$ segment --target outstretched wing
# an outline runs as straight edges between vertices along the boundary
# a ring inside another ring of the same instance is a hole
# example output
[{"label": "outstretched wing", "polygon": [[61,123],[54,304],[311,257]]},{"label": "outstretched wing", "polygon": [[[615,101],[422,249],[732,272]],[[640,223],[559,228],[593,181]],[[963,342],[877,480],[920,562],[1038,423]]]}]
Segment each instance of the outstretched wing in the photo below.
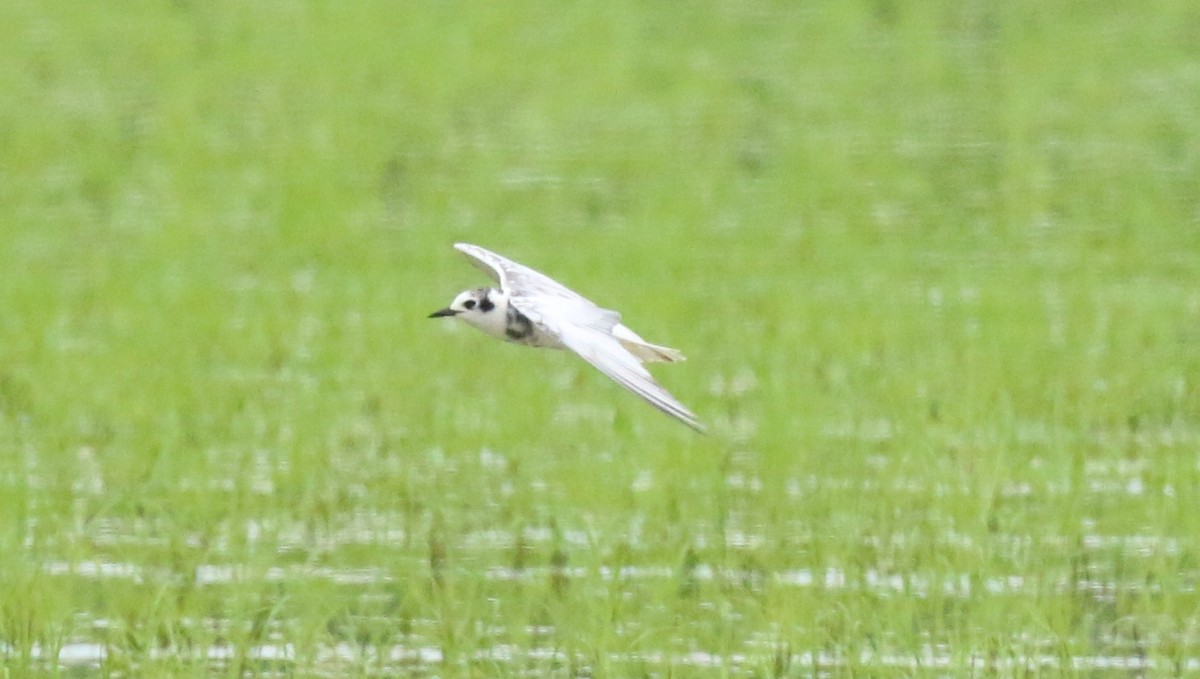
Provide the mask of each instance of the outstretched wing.
[{"label": "outstretched wing", "polygon": [[620,322],[620,316],[617,312],[599,307],[589,300],[547,276],[535,270],[481,247],[459,242],[453,246],[469,258],[471,262],[499,284],[502,290],[508,294],[512,305],[549,333],[554,331],[542,321],[548,318],[608,330]]},{"label": "outstretched wing", "polygon": [[515,268],[515,263],[503,257],[478,246],[464,243],[455,243],[454,248],[468,257],[471,264],[482,271],[507,291],[507,285],[505,268]]},{"label": "outstretched wing", "polygon": [[458,242],[454,247],[468,257],[475,266],[483,271],[499,284],[503,290],[511,296],[542,294],[590,302],[577,293],[539,272],[479,246]]},{"label": "outstretched wing", "polygon": [[563,324],[553,329],[563,344],[606,375],[660,410],[678,419],[690,427],[702,433],[706,431],[696,415],[671,395],[667,390],[657,383],[636,357],[630,353],[609,333],[598,329],[570,324]]}]

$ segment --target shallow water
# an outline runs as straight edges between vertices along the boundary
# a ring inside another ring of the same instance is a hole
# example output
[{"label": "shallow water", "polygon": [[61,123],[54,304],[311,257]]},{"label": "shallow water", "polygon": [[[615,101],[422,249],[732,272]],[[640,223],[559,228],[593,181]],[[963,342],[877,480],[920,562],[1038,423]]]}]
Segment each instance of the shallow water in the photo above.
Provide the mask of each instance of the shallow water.
[{"label": "shallow water", "polygon": [[[174,661],[190,666],[325,674],[449,673],[482,663],[532,677],[549,666],[578,675],[607,672],[668,673],[674,668],[711,669],[748,676],[764,673],[822,674],[931,671],[953,676],[972,671],[1056,671],[1177,674],[1200,671],[1200,634],[1192,616],[1200,568],[1188,558],[1198,538],[1155,519],[1155,512],[1187,512],[1188,480],[1149,456],[1086,458],[1066,473],[1049,457],[1031,455],[1021,472],[987,487],[993,501],[1014,502],[1024,513],[1008,519],[1024,531],[980,527],[970,518],[981,483],[969,475],[922,473],[892,455],[865,453],[856,467],[770,478],[749,451],[729,455],[727,472],[714,478],[726,507],[719,516],[694,516],[664,529],[664,516],[600,507],[567,520],[515,521],[500,515],[509,497],[524,497],[524,517],[555,516],[564,506],[549,472],[521,477],[503,452],[487,449],[457,458],[430,449],[409,474],[440,487],[465,479],[481,480],[478,494],[459,504],[456,528],[442,530],[434,547],[437,517],[388,498],[382,510],[349,502],[314,518],[298,516],[283,504],[192,530],[173,530],[169,511],[154,520],[114,509],[93,517],[89,508],[112,493],[96,472],[95,451],[81,449],[70,485],[75,521],[26,520],[24,544],[29,561],[67,592],[107,591],[105,605],[76,611],[54,646],[0,639],[0,651],[11,664],[136,673],[143,665]],[[537,609],[536,593],[569,588],[578,601],[615,600],[652,609],[684,597],[694,619],[662,622],[650,633],[637,613],[625,615],[609,631],[620,643],[585,652],[564,643],[553,619],[530,625],[535,614],[474,613],[469,642],[450,649],[435,602],[442,579],[469,588],[468,603],[488,610],[518,603]],[[177,596],[239,597],[271,606],[305,591],[327,591],[314,619],[268,614],[251,635],[246,619],[206,613],[205,603],[148,623],[170,629],[132,642],[125,638],[146,620],[114,617],[126,589]],[[1061,440],[1085,438],[1097,447],[1194,453],[1200,434],[1183,426],[1119,433],[1099,429],[1082,436],[1026,421],[1014,429],[1019,444],[1048,447]],[[182,480],[182,490],[219,503],[242,492],[270,500],[280,494],[268,455],[254,454],[246,480],[226,475]],[[802,648],[787,640],[820,637],[828,609],[861,618],[888,604],[902,611],[862,635],[870,642],[839,647],[825,642]],[[744,603],[776,598],[814,602],[820,608],[741,628]],[[626,469],[627,495],[652,505],[672,482],[662,467]],[[827,441],[891,443],[899,426],[880,420],[826,430]],[[874,519],[847,535],[807,519],[799,510],[823,503],[832,507],[831,521],[866,514]],[[953,606],[965,610],[961,627],[904,629]],[[1077,607],[1068,634],[1083,628],[1084,643],[1039,618],[1064,605]],[[49,486],[33,463],[25,476],[0,479],[5,486]],[[658,545],[665,531],[690,531],[680,539],[694,559]],[[395,604],[415,587],[434,593],[398,613]],[[713,627],[733,626],[734,641],[713,645]],[[672,492],[706,493],[689,474]],[[616,544],[625,552],[622,559],[587,558]],[[999,613],[1002,623],[972,621],[976,610]],[[878,512],[893,505],[906,507],[900,521]],[[1039,612],[1007,623],[1009,612]],[[595,465],[616,464],[614,456],[597,456]],[[316,638],[299,632],[316,626],[324,630]],[[957,433],[947,437],[969,441],[976,435]],[[1172,528],[1150,533],[1145,525]]]},{"label": "shallow water", "polygon": [[[1193,657],[1179,662],[1166,663],[1139,656],[1075,656],[1065,659],[1051,654],[1009,657],[999,660],[981,654],[966,657],[950,653],[944,648],[927,647],[915,656],[864,653],[852,660],[825,653],[788,654],[780,660],[785,666],[833,673],[846,668],[901,670],[971,670],[1009,672],[1021,670],[1062,670],[1077,671],[1116,670],[1177,673],[1200,671],[1200,658]],[[370,665],[378,675],[410,670],[417,666],[426,666],[433,671],[445,660],[439,647],[394,647],[364,649],[347,643],[319,648],[315,664],[341,665],[349,663]],[[618,665],[625,661],[667,667],[721,668],[736,671],[751,663],[748,655],[719,656],[701,652],[677,655],[642,653],[630,658],[615,657],[610,659]],[[549,648],[514,648],[508,644],[477,651],[473,660],[520,667],[528,660],[557,660],[564,665],[570,660],[562,652]],[[99,667],[107,657],[105,646],[94,643],[71,643],[60,648],[57,661],[60,667]],[[285,672],[297,655],[291,646],[269,644],[253,647],[248,656],[258,664]],[[191,655],[191,659],[207,661],[214,668],[228,665],[240,657],[241,651],[231,646],[211,646],[201,655]],[[37,660],[44,661],[42,650],[36,647],[32,654]]]},{"label": "shallow water", "polygon": [[[995,558],[1019,560],[1032,551],[1073,551],[1095,560],[1088,572],[1049,580],[1026,570],[992,574],[908,572],[881,567],[859,569],[786,567],[729,568],[697,563],[682,571],[679,563],[639,563],[619,567],[572,565],[511,566],[513,548],[559,546],[587,551],[595,538],[584,531],[528,527],[518,532],[483,526],[457,538],[455,565],[448,566],[456,575],[497,583],[533,585],[557,579],[605,596],[614,583],[628,592],[638,585],[658,583],[668,588],[683,579],[696,583],[737,583],[751,592],[794,589],[888,598],[959,600],[986,607],[989,600],[1027,600],[1029,606],[1043,605],[1046,596],[1074,595],[1109,604],[1123,597],[1194,596],[1194,584],[1169,585],[1125,576],[1104,559],[1118,553],[1124,562],[1177,556],[1182,549],[1180,537],[1087,530],[1071,536],[1048,531],[1033,535],[991,533],[985,541],[949,527],[934,534],[863,535],[858,543],[873,550],[914,548],[917,541],[928,541],[938,550],[992,551]],[[1200,636],[1180,629],[1173,637],[1128,638],[1114,625],[1102,646],[1120,653],[1063,655],[1060,640],[1033,629],[1008,631],[1020,636],[1021,651],[999,655],[993,650],[962,648],[932,637],[915,652],[897,652],[884,639],[877,648],[848,655],[834,651],[796,649],[761,631],[744,639],[745,652],[651,650],[607,655],[608,666],[635,671],[676,668],[716,668],[736,674],[756,675],[764,657],[787,672],[836,675],[844,671],[936,671],[954,675],[965,671],[1200,672]],[[272,620],[260,643],[241,645],[217,642],[198,647],[164,644],[147,650],[146,662],[170,657],[215,668],[249,663],[259,671],[287,673],[292,667],[336,677],[348,664],[365,674],[445,671],[446,656],[436,634],[437,619],[413,619],[402,643],[317,643],[300,652],[289,638],[289,620]],[[305,588],[305,583],[324,583],[364,600],[397,578],[393,567],[344,567],[299,563],[261,567],[229,562],[202,563],[185,575],[141,562],[90,560],[42,562],[43,571],[71,587],[83,582],[123,581],[142,584],[182,577],[197,589],[271,583]],[[249,520],[235,530],[247,543],[280,555],[299,548],[333,550],[370,546],[399,559],[414,559],[405,546],[425,535],[410,535],[409,521],[400,513],[353,513],[330,520],[331,528],[315,535],[303,522]],[[451,663],[485,663],[532,675],[532,662],[557,663],[585,676],[596,658],[568,653],[555,643],[553,626],[480,630],[482,643],[465,654],[456,652]],[[35,645],[19,656],[41,667],[102,668],[113,652],[104,639],[116,622],[79,612],[70,635],[56,650]],[[1151,483],[1144,479],[1145,465],[1096,461],[1086,469],[1088,497],[1136,499],[1151,493],[1174,496],[1171,482]],[[968,492],[961,487],[922,484],[921,479],[894,479],[886,483],[864,479],[794,478],[782,482],[793,501],[815,492],[880,492],[934,496]],[[163,544],[136,521],[107,520],[91,524],[90,544],[107,548],[157,547]],[[778,537],[731,526],[723,531],[725,551],[750,554]],[[1007,484],[1000,492],[1005,497],[1052,497],[1069,492],[1051,482]],[[237,620],[179,620],[181,628],[234,629]],[[732,473],[727,485],[755,495],[762,481]],[[636,516],[624,540],[634,551],[645,547]],[[653,475],[647,470],[634,476],[635,491],[648,489]],[[533,641],[523,646],[511,642],[514,631]],[[396,623],[384,616],[368,622],[386,628]],[[636,625],[616,629],[616,634],[637,635]],[[1160,644],[1171,645],[1170,661],[1157,651]],[[0,651],[13,659],[18,650],[5,644]],[[718,607],[720,602],[699,600],[697,608]],[[713,535],[696,538],[697,549]],[[1193,584],[1199,571],[1181,579]],[[1085,517],[1084,527],[1098,523]]]}]

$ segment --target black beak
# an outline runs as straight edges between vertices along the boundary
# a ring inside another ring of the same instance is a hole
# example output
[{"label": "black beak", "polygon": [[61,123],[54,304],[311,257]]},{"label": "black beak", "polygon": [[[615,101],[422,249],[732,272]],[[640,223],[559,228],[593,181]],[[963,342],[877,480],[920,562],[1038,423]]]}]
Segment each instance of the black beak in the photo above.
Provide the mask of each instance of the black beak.
[{"label": "black beak", "polygon": [[459,312],[450,308],[445,308],[434,312],[427,317],[429,318],[437,318],[457,315]]}]

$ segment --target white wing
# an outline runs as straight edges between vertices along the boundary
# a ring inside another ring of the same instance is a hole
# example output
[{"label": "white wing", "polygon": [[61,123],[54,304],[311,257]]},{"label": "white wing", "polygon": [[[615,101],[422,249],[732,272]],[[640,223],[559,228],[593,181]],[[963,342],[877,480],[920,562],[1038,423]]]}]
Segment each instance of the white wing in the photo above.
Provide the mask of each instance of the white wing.
[{"label": "white wing", "polygon": [[635,356],[627,351],[616,338],[606,332],[593,328],[565,324],[553,329],[558,335],[563,344],[599,370],[655,407],[680,420],[697,431],[704,432],[705,428],[694,413],[672,396],[668,391],[658,384]]},{"label": "white wing", "polygon": [[458,243],[453,246],[468,257],[470,261],[500,285],[502,289],[511,296],[532,295],[547,295],[582,301],[594,306],[590,301],[542,273],[481,247],[464,243]]},{"label": "white wing", "polygon": [[478,246],[458,242],[454,247],[468,257],[471,262],[499,284],[502,290],[508,294],[511,302],[534,323],[550,331],[541,321],[549,317],[610,331],[620,320],[620,313],[602,308],[542,273]]}]

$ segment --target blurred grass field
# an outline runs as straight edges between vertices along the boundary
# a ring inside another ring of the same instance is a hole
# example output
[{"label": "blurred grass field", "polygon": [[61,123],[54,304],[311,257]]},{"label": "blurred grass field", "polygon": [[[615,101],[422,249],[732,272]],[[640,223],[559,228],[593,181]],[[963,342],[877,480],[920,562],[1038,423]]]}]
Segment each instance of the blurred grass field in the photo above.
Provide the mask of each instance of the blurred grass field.
[{"label": "blurred grass field", "polygon": [[[122,5],[16,0],[0,4],[0,466],[0,652],[6,677],[32,672],[150,676],[223,674],[673,676],[1187,674],[1200,668],[1200,5],[1180,0],[1128,4],[943,2],[498,3],[148,2]],[[607,307],[650,340],[681,348],[692,360],[654,373],[713,430],[697,437],[567,354],[511,347],[425,315],[485,279],[449,246],[476,242],[550,274]]]}]

